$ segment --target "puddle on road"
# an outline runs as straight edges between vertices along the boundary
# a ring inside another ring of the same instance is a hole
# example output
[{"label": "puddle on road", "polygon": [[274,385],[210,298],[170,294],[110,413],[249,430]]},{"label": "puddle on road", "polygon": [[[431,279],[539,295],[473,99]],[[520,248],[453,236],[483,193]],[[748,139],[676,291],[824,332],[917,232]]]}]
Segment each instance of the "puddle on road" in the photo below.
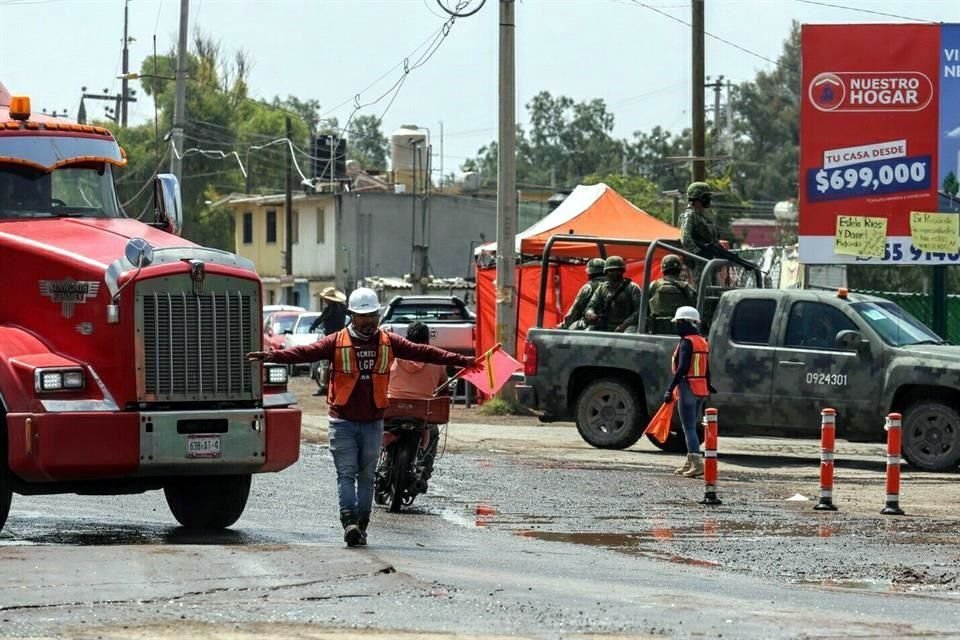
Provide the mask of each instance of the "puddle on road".
[{"label": "puddle on road", "polygon": [[54,528],[43,526],[32,527],[17,533],[14,539],[0,541],[1,546],[57,545],[80,546],[133,545],[254,545],[268,542],[268,539],[233,530],[195,531],[180,527],[158,526],[112,525],[99,524],[78,527],[61,526]]}]

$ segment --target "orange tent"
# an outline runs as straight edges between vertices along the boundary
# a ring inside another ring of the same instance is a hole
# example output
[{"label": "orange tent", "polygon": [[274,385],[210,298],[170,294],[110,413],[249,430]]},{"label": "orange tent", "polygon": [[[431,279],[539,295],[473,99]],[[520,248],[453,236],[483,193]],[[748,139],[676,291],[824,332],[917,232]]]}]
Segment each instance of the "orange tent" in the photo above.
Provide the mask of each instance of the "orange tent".
[{"label": "orange tent", "polygon": [[[602,183],[588,186],[580,185],[551,213],[516,236],[516,251],[520,254],[541,256],[548,239],[555,234],[572,234],[645,240],[664,239],[679,239],[679,230],[639,209],[607,185]],[[583,244],[565,243],[554,248],[552,255],[567,257],[591,258],[597,255],[595,244]],[[477,248],[477,253],[490,253],[496,251],[496,243],[488,243]],[[624,246],[621,256],[626,257],[630,250]]]},{"label": "orange tent", "polygon": [[[548,240],[555,234],[572,234],[635,240],[678,239],[680,230],[638,209],[606,184],[579,186],[549,215],[517,235],[516,250],[525,256],[541,256]],[[554,326],[560,322],[586,277],[582,263],[551,264],[546,296],[544,326]],[[516,276],[517,318],[517,353],[521,353],[528,329],[536,324],[542,263],[538,261],[518,265]],[[483,353],[495,343],[496,289],[495,284],[495,268],[477,265],[476,281],[477,307],[476,352]],[[646,246],[621,246],[611,243],[606,246],[607,255],[619,255],[628,260],[627,275],[641,284]],[[551,250],[551,256],[570,258],[590,258],[599,255],[594,243],[555,243]],[[477,255],[496,252],[496,242],[477,247]],[[650,277],[659,278],[659,266],[657,262]]]}]

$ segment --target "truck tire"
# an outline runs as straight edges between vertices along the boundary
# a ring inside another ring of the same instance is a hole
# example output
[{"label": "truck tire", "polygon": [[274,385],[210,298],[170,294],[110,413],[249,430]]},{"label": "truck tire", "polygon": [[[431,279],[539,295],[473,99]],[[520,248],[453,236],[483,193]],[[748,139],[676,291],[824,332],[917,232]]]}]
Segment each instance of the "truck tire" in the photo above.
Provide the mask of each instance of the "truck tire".
[{"label": "truck tire", "polygon": [[604,449],[625,449],[636,443],[645,428],[646,414],[640,394],[630,385],[618,378],[601,378],[590,383],[581,391],[576,404],[576,426],[582,438],[593,447]]},{"label": "truck tire", "polygon": [[2,532],[10,510],[12,498],[12,491],[9,480],[6,454],[3,446],[0,446],[0,477],[0,532]]},{"label": "truck tire", "polygon": [[907,461],[913,466],[923,471],[949,471],[955,469],[960,461],[960,415],[954,407],[938,401],[920,401],[906,409],[902,424],[902,452]]},{"label": "truck tire", "polygon": [[180,524],[189,529],[223,529],[231,526],[240,518],[246,506],[251,482],[251,475],[233,476],[187,477],[177,479],[166,484],[164,490],[167,503],[173,515]]}]

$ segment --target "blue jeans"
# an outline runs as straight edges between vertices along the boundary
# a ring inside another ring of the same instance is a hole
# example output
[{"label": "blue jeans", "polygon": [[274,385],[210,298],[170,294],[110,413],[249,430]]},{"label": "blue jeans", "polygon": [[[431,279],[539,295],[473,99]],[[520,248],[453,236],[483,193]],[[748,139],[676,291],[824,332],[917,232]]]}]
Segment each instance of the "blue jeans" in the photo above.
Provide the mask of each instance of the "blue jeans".
[{"label": "blue jeans", "polygon": [[383,421],[367,422],[354,422],[331,418],[329,424],[329,445],[337,473],[339,510],[353,512],[362,518],[368,517],[372,510],[374,493],[375,472],[379,456],[383,433]]},{"label": "blue jeans", "polygon": [[693,394],[687,380],[683,379],[678,386],[678,400],[677,405],[684,433],[687,452],[691,454],[700,454],[700,443],[697,431],[697,424],[705,398],[699,397]]}]

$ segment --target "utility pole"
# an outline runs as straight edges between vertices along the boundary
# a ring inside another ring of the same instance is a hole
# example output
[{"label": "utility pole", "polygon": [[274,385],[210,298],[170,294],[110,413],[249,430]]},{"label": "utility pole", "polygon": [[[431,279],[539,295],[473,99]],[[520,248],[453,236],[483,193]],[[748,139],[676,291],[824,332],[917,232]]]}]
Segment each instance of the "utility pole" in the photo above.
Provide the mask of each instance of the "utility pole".
[{"label": "utility pole", "polygon": [[499,67],[498,172],[497,209],[496,339],[508,354],[516,355],[517,310],[515,295],[515,243],[517,220],[517,207],[515,141],[516,129],[515,102],[516,97],[515,76],[515,37],[514,0],[499,0]]},{"label": "utility pole", "polygon": [[128,30],[128,8],[129,0],[125,0],[124,5],[124,24],[123,39],[122,62],[122,70],[123,76],[121,88],[122,99],[121,110],[121,126],[125,128],[128,120],[128,102],[129,94],[127,74],[129,73]]},{"label": "utility pole", "polygon": [[706,177],[705,160],[705,66],[704,19],[704,0],[692,0],[692,19],[691,23],[692,43],[692,175],[693,181],[703,181]]},{"label": "utility pole", "polygon": [[721,92],[723,85],[724,76],[720,74],[714,82],[705,86],[713,88],[714,94],[713,123],[715,134],[715,143],[718,144],[722,130],[720,118]]},{"label": "utility pole", "polygon": [[[289,280],[293,278],[293,237],[292,186],[293,182],[292,173],[292,154],[288,146],[285,163],[285,204],[284,208],[285,216],[285,273]],[[288,115],[285,119],[285,134],[288,141],[292,140],[292,120]],[[283,288],[285,303],[292,304],[293,283],[291,281],[290,286]]]},{"label": "utility pole", "polygon": [[732,83],[728,81],[726,85],[727,91],[727,99],[725,107],[725,148],[727,155],[733,157],[734,153],[734,140],[733,117],[732,94]]},{"label": "utility pole", "polygon": [[440,168],[441,174],[439,182],[439,186],[441,193],[444,186],[444,137],[443,120],[439,121],[440,129]]},{"label": "utility pole", "polygon": [[183,153],[187,63],[187,40],[188,30],[189,0],[181,0],[177,56],[176,85],[172,138],[174,148],[171,154],[171,172],[180,183],[181,179],[182,162],[179,155]]}]

